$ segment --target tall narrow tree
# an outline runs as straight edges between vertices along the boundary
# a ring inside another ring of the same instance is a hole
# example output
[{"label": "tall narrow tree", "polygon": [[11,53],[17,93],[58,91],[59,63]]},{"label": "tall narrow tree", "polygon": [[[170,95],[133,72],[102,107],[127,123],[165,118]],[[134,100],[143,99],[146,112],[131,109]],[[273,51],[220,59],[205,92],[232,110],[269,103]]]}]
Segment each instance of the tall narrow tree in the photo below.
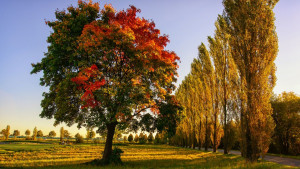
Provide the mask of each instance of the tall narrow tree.
[{"label": "tall narrow tree", "polygon": [[245,83],[244,86],[246,97],[246,109],[242,119],[242,122],[245,133],[243,135],[245,142],[245,146],[243,155],[250,161],[256,161],[260,155],[266,153],[270,140],[273,122],[271,117],[272,109],[269,101],[276,78],[274,74],[275,68],[274,61],[277,55],[278,47],[278,42],[274,22],[275,18],[274,17],[273,9],[278,0],[257,0],[253,1],[239,0],[224,0],[223,2],[225,9],[225,16],[229,23],[230,36],[230,44],[232,48],[232,55],[239,70],[241,78]]}]

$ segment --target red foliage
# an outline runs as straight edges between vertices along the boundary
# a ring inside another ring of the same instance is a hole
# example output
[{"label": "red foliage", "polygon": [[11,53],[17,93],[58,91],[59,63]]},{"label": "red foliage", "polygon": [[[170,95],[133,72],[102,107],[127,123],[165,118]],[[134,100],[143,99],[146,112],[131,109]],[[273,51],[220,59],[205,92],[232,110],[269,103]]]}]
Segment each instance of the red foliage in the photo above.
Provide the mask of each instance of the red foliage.
[{"label": "red foliage", "polygon": [[74,82],[79,85],[79,89],[85,91],[81,98],[84,102],[85,100],[85,105],[81,107],[83,108],[81,109],[88,107],[93,107],[97,106],[100,102],[98,102],[95,98],[93,94],[94,91],[98,90],[101,86],[105,85],[105,79],[101,78],[101,74],[98,70],[97,66],[94,64],[89,68],[83,69],[83,70],[79,72],[77,76],[71,79]]},{"label": "red foliage", "polygon": [[[167,93],[171,93],[171,89],[167,90],[158,85],[160,80],[164,81],[167,83],[172,83],[174,75],[177,75],[177,62],[180,58],[174,53],[164,49],[169,41],[168,36],[164,35],[160,35],[160,30],[155,28],[155,23],[139,17],[136,15],[141,11],[132,5],[129,9],[117,12],[111,5],[105,5],[103,10],[101,11],[102,19],[94,21],[89,24],[85,25],[79,40],[79,49],[85,52],[89,55],[97,55],[99,62],[96,64],[102,68],[109,67],[106,71],[111,71],[108,73],[122,74],[114,69],[110,66],[112,62],[117,67],[121,67],[120,71],[126,70],[126,73],[142,73],[139,71],[135,71],[133,63],[138,62],[143,69],[144,75],[150,73],[154,72],[159,68],[159,72],[163,72],[162,69],[169,69],[164,73],[160,73],[155,77],[160,77],[152,81],[158,90],[161,97],[164,97]],[[100,72],[96,65],[92,65],[91,67],[81,70],[77,77],[73,78],[72,81],[78,84],[80,89],[85,91],[81,99],[87,103],[83,107],[96,107],[99,103],[94,97],[93,92],[99,89],[105,84],[105,79],[100,77],[107,75],[103,72]],[[137,74],[132,77],[131,82],[132,86],[143,85],[139,75]],[[144,97],[149,100],[147,107],[152,107],[152,110],[157,113],[158,110],[151,101],[150,93]],[[127,57],[126,52],[131,54]],[[112,79],[106,78],[109,82]],[[118,63],[122,63],[122,65],[117,65]],[[133,97],[131,94],[129,97]],[[117,84],[118,82],[113,83]]]}]

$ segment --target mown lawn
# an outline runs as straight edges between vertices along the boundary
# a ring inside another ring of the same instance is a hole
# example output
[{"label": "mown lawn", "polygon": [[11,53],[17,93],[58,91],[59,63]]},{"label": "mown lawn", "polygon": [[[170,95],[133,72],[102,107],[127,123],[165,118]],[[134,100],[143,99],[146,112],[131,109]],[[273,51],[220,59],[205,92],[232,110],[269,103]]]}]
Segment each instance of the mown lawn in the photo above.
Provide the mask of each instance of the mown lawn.
[{"label": "mown lawn", "polygon": [[271,169],[276,168],[293,168],[269,162],[260,162],[253,164],[246,163],[244,159],[239,156],[231,155],[224,155],[220,153],[205,152],[201,151],[175,147],[164,145],[140,145],[136,144],[118,145],[124,152],[121,157],[125,165],[119,166],[112,165],[106,166],[94,166],[85,164],[85,163],[97,158],[101,157],[101,154],[104,148],[102,144],[98,145],[72,145],[72,146],[48,144],[28,144],[17,143],[13,144],[4,144],[0,145],[0,167],[21,167],[30,168],[34,167],[38,169],[41,168],[52,169],[75,169],[118,168],[196,168],[259,168],[263,169],[267,168]]}]

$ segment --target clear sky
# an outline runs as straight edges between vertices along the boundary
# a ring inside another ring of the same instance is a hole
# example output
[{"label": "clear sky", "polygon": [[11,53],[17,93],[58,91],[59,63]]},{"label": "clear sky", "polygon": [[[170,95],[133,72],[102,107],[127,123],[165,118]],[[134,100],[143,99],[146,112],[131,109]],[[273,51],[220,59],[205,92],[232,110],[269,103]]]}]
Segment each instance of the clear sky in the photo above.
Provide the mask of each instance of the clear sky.
[{"label": "clear sky", "polygon": [[[31,64],[40,61],[47,50],[46,38],[50,35],[51,29],[45,25],[45,20],[55,20],[54,13],[56,9],[65,9],[70,5],[77,6],[77,0],[2,0],[0,8],[0,130],[9,125],[11,126],[11,133],[18,128],[23,136],[26,129],[32,130],[36,125],[38,129],[43,130],[44,134],[48,134],[50,130],[54,130],[58,133],[61,126],[53,127],[54,120],[42,119],[39,116],[41,111],[40,102],[42,98],[42,93],[48,89],[39,86],[39,79],[42,74],[30,75],[31,68]],[[218,15],[223,12],[222,0],[110,0],[100,1],[101,8],[106,3],[111,3],[117,10],[126,9],[129,5],[133,5],[141,9],[141,16],[147,19],[151,19],[156,23],[156,27],[164,34],[168,34],[170,38],[170,43],[167,48],[176,52],[181,59],[178,83],[189,73],[192,60],[198,55],[197,47],[203,42],[207,45],[207,36],[212,36],[214,32],[214,23]],[[278,94],[284,91],[293,91],[300,94],[300,11],[300,0],[280,0],[274,10],[276,18],[276,24],[279,41],[279,52],[276,60],[277,70],[277,84],[273,92]],[[72,128],[67,128],[74,135],[78,132],[75,124]],[[85,133],[85,128],[78,131],[83,134]]]}]

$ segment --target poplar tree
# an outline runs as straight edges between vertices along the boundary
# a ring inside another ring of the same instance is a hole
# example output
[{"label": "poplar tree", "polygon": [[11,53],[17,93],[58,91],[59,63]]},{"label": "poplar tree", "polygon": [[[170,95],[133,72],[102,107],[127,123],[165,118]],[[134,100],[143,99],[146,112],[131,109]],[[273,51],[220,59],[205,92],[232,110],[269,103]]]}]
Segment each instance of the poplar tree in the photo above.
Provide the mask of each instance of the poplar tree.
[{"label": "poplar tree", "polygon": [[32,139],[35,140],[36,140],[37,134],[38,130],[37,132],[37,128],[36,126],[33,130],[33,132]]},{"label": "poplar tree", "polygon": [[7,125],[6,129],[3,129],[1,132],[5,139],[6,140],[8,140],[10,133],[10,125]]},{"label": "poplar tree", "polygon": [[275,84],[275,66],[274,61],[277,55],[278,49],[278,42],[274,22],[275,18],[274,17],[273,9],[278,0],[253,0],[249,1],[243,0],[224,0],[223,2],[225,9],[225,16],[229,24],[230,44],[232,48],[232,55],[239,70],[241,81],[244,82],[243,87],[245,95],[246,110],[243,113],[241,118],[242,122],[242,136],[244,141],[244,145],[242,149],[242,154],[250,161],[257,161],[260,155],[266,153],[270,142],[271,134],[273,129],[272,110],[269,100],[271,96],[272,90]]},{"label": "poplar tree", "polygon": [[209,53],[206,47],[202,42],[198,49],[199,51],[199,60],[202,67],[203,74],[202,76],[202,80],[204,91],[204,102],[203,102],[205,106],[204,114],[205,136],[204,142],[205,148],[205,152],[206,150],[207,152],[210,141],[209,141],[211,133],[210,126],[210,118],[209,118],[214,110],[214,105],[213,107],[214,101],[213,97],[214,93],[214,70],[211,62]]},{"label": "poplar tree", "polygon": [[[214,37],[209,37],[208,39],[210,47],[210,53],[213,60],[215,71],[216,87],[215,97],[219,99],[215,99],[215,105],[218,105],[218,102],[221,106],[222,114],[224,133],[224,154],[228,154],[228,122],[231,121],[230,114],[228,110],[230,108],[230,104],[236,106],[236,93],[238,74],[237,69],[231,54],[231,47],[229,43],[230,37],[227,30],[228,26],[226,20],[220,14],[215,24],[216,29]],[[214,123],[214,130],[220,130],[221,125],[217,123]],[[216,132],[214,132],[214,141],[215,139],[219,140],[221,135],[219,133],[218,138]],[[215,141],[214,148],[217,149],[217,145]],[[217,119],[217,112],[214,119]]]},{"label": "poplar tree", "polygon": [[63,142],[63,140],[65,136],[64,137],[65,132],[63,131],[65,131],[63,127],[61,127],[60,132],[60,142]]}]

